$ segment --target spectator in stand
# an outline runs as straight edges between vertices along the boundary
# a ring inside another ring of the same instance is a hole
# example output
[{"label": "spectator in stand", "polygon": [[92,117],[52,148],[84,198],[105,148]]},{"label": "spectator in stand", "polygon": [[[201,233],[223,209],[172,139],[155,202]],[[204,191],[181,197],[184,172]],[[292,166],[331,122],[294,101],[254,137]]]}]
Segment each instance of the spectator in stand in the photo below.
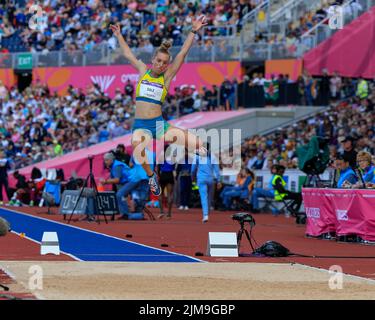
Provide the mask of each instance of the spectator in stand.
[{"label": "spectator in stand", "polygon": [[253,165],[250,167],[255,170],[260,170],[262,169],[264,165],[265,159],[263,156],[263,152],[261,151],[262,152],[258,152],[257,157],[256,155],[257,158]]},{"label": "spectator in stand", "polygon": [[125,88],[125,94],[133,99],[134,93],[134,86],[132,82],[128,78]]},{"label": "spectator in stand", "polygon": [[223,207],[224,210],[231,210],[233,203],[233,198],[239,197],[242,201],[249,197],[249,184],[253,181],[255,177],[253,173],[247,168],[245,168],[239,173],[236,185],[232,187],[228,186],[224,187],[220,195],[222,199]]},{"label": "spectator in stand", "polygon": [[362,179],[361,179],[355,184],[353,184],[352,188],[362,188],[363,186],[363,182],[368,186],[374,181],[375,177],[375,166],[372,162],[372,158],[370,153],[363,151],[362,151],[357,154],[357,162],[360,172],[362,175]]},{"label": "spectator in stand", "polygon": [[28,187],[30,191],[30,201],[29,205],[32,206],[39,204],[39,200],[40,201],[42,197],[42,193],[45,186],[46,180],[42,175],[41,170],[36,167],[35,166],[32,170],[31,174],[31,178],[29,182],[28,183]]},{"label": "spectator in stand", "polygon": [[13,173],[13,177],[17,180],[15,187],[16,187],[13,193],[13,195],[9,202],[9,205],[20,206],[22,206],[22,204],[29,203],[30,199],[30,195],[29,184],[28,184],[25,176],[20,174],[17,170]]},{"label": "spectator in stand", "polygon": [[349,162],[350,167],[354,168],[356,167],[357,159],[357,151],[355,150],[354,141],[355,141],[353,137],[349,136],[347,136],[343,141],[342,139],[341,143],[343,147],[343,152],[340,154],[347,159]]},{"label": "spectator in stand", "polygon": [[330,79],[328,73],[328,72],[325,68],[323,71],[323,75],[320,81],[319,89],[320,105],[324,106],[328,106],[329,102],[330,94]]},{"label": "spectator in stand", "polygon": [[114,153],[116,160],[117,160],[126,164],[129,166],[130,161],[131,157],[126,151],[124,144],[118,144]]},{"label": "spectator in stand", "polygon": [[6,157],[4,150],[0,150],[0,205],[4,205],[3,198],[3,186],[9,202],[10,197],[10,193],[8,181],[8,170],[10,169],[10,165],[9,161]]},{"label": "spectator in stand", "polygon": [[249,88],[250,84],[250,78],[248,75],[244,75],[243,79],[241,80],[243,81],[238,84],[238,107],[241,108],[245,107],[246,103],[245,101],[246,91]]},{"label": "spectator in stand", "polygon": [[225,108],[223,109],[227,111],[234,109],[234,103],[233,99],[235,92],[234,93],[234,88],[231,82],[226,78],[225,78],[220,88],[220,102],[221,108]]},{"label": "spectator in stand", "polygon": [[338,72],[335,72],[333,77],[330,80],[330,85],[331,99],[335,101],[341,98],[341,92],[342,82],[341,78],[338,74]]}]

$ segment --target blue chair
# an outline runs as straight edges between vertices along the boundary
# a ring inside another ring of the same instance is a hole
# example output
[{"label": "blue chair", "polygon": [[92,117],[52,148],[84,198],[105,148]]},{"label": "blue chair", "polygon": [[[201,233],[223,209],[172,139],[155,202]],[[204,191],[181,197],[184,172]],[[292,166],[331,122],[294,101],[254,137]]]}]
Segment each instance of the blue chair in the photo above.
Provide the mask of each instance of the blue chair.
[{"label": "blue chair", "polygon": [[51,206],[57,206],[60,204],[61,198],[61,182],[59,181],[54,181],[50,180],[45,183],[45,186],[42,195],[43,202],[47,204],[48,210],[48,214],[51,214],[50,210]]}]

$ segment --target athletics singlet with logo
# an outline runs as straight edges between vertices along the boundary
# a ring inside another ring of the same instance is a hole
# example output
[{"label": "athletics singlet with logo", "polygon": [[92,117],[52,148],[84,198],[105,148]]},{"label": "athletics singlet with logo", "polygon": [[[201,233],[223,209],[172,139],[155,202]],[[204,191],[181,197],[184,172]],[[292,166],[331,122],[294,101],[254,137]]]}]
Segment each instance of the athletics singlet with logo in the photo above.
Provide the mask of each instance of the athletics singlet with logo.
[{"label": "athletics singlet with logo", "polygon": [[164,74],[162,74],[156,78],[151,76],[150,72],[152,71],[148,70],[144,75],[139,81],[137,85],[136,92],[136,101],[143,101],[160,105],[164,102],[167,92],[164,79]]}]

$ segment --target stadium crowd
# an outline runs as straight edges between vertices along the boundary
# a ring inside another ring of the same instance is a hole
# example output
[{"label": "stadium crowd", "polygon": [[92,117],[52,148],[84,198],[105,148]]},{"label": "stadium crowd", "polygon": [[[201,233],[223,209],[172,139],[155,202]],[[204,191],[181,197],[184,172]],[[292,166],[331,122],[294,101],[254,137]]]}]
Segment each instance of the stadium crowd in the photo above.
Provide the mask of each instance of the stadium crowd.
[{"label": "stadium crowd", "polygon": [[[292,21],[287,24],[284,31],[281,23],[280,25],[281,31],[267,36],[267,32],[266,23],[260,23],[261,28],[254,38],[254,42],[261,43],[267,43],[275,45],[274,50],[279,49],[282,54],[285,48],[290,56],[300,56],[302,48],[311,48],[312,44],[309,37],[302,38],[302,35],[310,30],[313,30],[310,35],[314,35],[317,31],[312,29],[324,20],[323,25],[328,25],[328,17],[334,14],[335,6],[341,6],[348,1],[340,0],[335,0],[333,1],[321,1],[321,5],[313,9],[308,6],[306,10],[297,19]],[[344,6],[343,12],[345,22],[347,18],[354,18],[363,12],[363,7],[359,1],[354,0]]]},{"label": "stadium crowd", "polygon": [[[114,97],[110,98],[100,90],[99,86],[94,84],[86,89],[85,93],[80,89],[69,87],[67,95],[61,96],[51,92],[47,86],[37,81],[21,93],[16,87],[8,88],[0,82],[0,133],[1,143],[0,148],[10,160],[11,168],[19,168],[111,139],[121,136],[130,132],[135,106],[134,99],[134,86],[130,81],[126,83],[123,89],[118,88]],[[176,88],[174,95],[169,95],[163,108],[164,117],[169,120],[197,111],[226,109],[234,109],[235,82],[225,80],[221,86],[215,86],[211,89],[205,88],[200,94],[194,86],[186,85]]]},{"label": "stadium crowd", "polygon": [[116,40],[108,29],[109,24],[120,23],[122,32],[131,47],[145,47],[149,46],[158,47],[164,38],[173,39],[175,45],[182,45],[184,36],[188,31],[189,25],[193,17],[204,13],[208,20],[205,36],[224,35],[228,32],[224,29],[226,24],[235,24],[240,28],[240,22],[243,16],[254,8],[261,0],[235,0],[231,1],[215,0],[185,1],[155,0],[147,2],[136,0],[72,0],[68,1],[54,0],[44,0],[39,2],[44,12],[43,16],[46,20],[46,28],[41,32],[37,33],[26,27],[32,14],[28,12],[31,5],[38,2],[21,0],[19,1],[3,1],[0,5],[0,15],[1,21],[0,38],[20,37],[22,41],[8,51],[44,51],[65,50],[72,51],[83,48],[84,51],[89,51],[99,44],[105,44],[112,48],[116,47]]}]

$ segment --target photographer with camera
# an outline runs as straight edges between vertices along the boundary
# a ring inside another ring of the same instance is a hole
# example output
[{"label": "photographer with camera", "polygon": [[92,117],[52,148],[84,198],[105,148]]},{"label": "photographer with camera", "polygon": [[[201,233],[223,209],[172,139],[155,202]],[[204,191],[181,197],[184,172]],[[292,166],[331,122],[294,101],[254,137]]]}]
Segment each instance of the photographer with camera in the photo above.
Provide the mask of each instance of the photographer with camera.
[{"label": "photographer with camera", "polygon": [[117,186],[116,196],[121,216],[119,219],[128,220],[129,210],[127,201],[127,197],[131,191],[137,187],[139,181],[131,181],[130,178],[131,172],[130,174],[131,169],[129,166],[122,162],[115,159],[114,153],[105,153],[104,158],[105,165],[110,171],[110,179],[103,179],[99,182],[103,185],[107,185],[109,184]]}]

